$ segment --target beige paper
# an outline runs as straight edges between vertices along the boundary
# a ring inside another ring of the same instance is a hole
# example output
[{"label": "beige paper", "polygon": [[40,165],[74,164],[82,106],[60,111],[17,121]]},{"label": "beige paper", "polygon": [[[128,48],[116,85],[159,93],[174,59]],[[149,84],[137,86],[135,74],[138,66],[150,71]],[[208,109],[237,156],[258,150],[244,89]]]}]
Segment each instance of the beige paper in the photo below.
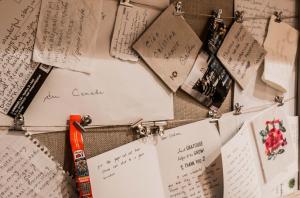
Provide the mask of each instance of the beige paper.
[{"label": "beige paper", "polygon": [[138,55],[132,48],[133,44],[136,40],[145,30],[160,13],[161,11],[157,9],[152,8],[143,6],[143,7],[133,5],[132,7],[120,5],[118,11],[116,20],[111,44],[110,53],[113,57],[118,58],[123,60],[138,61]]},{"label": "beige paper", "polygon": [[0,131],[0,165],[1,163],[0,191],[1,197],[18,197],[22,198],[35,197],[63,198],[67,197],[74,198],[76,197],[75,190],[70,183],[70,180],[67,175],[57,164],[57,163],[51,160],[48,155],[44,153],[48,149],[44,148],[44,152],[41,149],[41,145],[35,144],[21,133],[16,131],[9,132],[5,131]]},{"label": "beige paper", "polygon": [[37,33],[33,56],[34,61],[62,68],[89,73],[91,72],[90,65],[91,61],[95,56],[95,49],[97,46],[96,40],[99,32],[102,6],[102,0],[48,0],[42,2],[40,13]]},{"label": "beige paper", "polygon": [[289,25],[283,22],[279,23],[275,21],[276,17],[272,16],[269,26],[267,37],[264,43],[264,48],[268,51],[265,61],[264,72],[262,77],[263,81],[273,88],[278,90],[282,92],[287,92],[292,72],[293,66],[295,63],[298,46],[299,35],[298,31]]},{"label": "beige paper", "polygon": [[132,0],[129,2],[145,5],[150,6],[161,9],[164,9],[168,7],[170,3],[170,0]]},{"label": "beige paper", "polygon": [[172,5],[163,12],[160,16],[147,30],[133,46],[133,47],[155,73],[167,84],[170,89],[174,92],[182,85],[189,73],[197,57],[199,51],[202,45],[202,43],[198,37],[186,22],[183,17],[174,15],[175,11],[174,5]]},{"label": "beige paper", "polygon": [[217,55],[219,59],[223,64],[229,72],[242,88],[245,89],[251,79],[255,74],[255,72],[261,64],[263,62],[266,52],[262,46],[256,41],[244,26],[240,23],[235,22],[232,26],[219,50]]}]

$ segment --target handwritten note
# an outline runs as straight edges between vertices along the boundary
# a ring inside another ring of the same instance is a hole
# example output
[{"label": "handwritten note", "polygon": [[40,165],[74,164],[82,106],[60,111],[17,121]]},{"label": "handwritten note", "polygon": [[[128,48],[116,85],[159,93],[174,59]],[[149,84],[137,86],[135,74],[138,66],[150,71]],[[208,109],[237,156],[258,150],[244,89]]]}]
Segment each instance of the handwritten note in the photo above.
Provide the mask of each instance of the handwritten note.
[{"label": "handwritten note", "polygon": [[42,1],[37,33],[33,56],[34,61],[62,68],[89,73],[90,71],[89,65],[95,56],[94,51],[96,47],[96,42],[100,26],[102,4],[102,0],[75,0],[77,1],[69,0],[51,0],[49,1]]},{"label": "handwritten note", "polygon": [[[183,198],[188,196],[193,197],[208,195],[207,197],[213,197],[220,194],[222,183],[221,178],[222,171],[220,158],[216,158],[220,155],[220,147],[217,128],[206,120],[188,125],[168,130],[163,138],[157,137],[151,137],[138,140],[88,160],[89,169],[91,174],[91,180],[93,191],[93,195],[96,197],[102,196],[107,197],[140,197],[151,198],[156,197],[160,198],[171,197]],[[207,131],[209,130],[211,134],[203,133],[199,133],[200,129]],[[135,186],[134,190],[130,190],[127,186]],[[118,191],[114,190],[116,187]]]},{"label": "handwritten note", "polygon": [[265,62],[264,72],[262,78],[268,85],[282,92],[287,92],[291,75],[292,75],[292,70],[295,63],[298,46],[299,35],[298,31],[289,25],[283,22],[279,23],[275,21],[276,17],[272,16],[269,26],[267,37],[264,43],[264,47],[268,52],[266,57]]},{"label": "handwritten note", "polygon": [[[34,41],[37,25],[38,16],[40,5],[40,0],[31,0],[29,1],[0,1],[1,10],[5,10],[0,15],[3,20],[0,25],[0,65],[1,69],[0,76],[0,112],[14,116],[17,112],[24,113],[32,98],[29,96],[31,91],[24,91],[26,86],[31,90],[36,86],[40,84],[36,82],[42,81],[35,78],[42,73],[38,71],[39,64],[31,62]],[[23,106],[24,102],[21,95],[28,96],[27,105]],[[19,104],[22,102],[21,109]],[[35,82],[34,85],[30,82]],[[35,77],[33,76],[36,71]]]},{"label": "handwritten note", "polygon": [[199,51],[202,45],[202,43],[198,37],[186,22],[182,16],[174,16],[175,9],[174,5],[170,5],[160,16],[147,30],[133,46],[133,47],[137,52],[145,61],[148,65],[165,83],[174,93],[181,86],[188,75],[197,57]]},{"label": "handwritten note", "polygon": [[132,48],[133,44],[136,40],[152,22],[160,13],[160,10],[155,9],[147,7],[141,7],[133,5],[132,7],[120,5],[118,11],[116,20],[111,44],[110,53],[113,57],[119,58],[123,60],[138,61],[138,56],[136,52]]},{"label": "handwritten note", "polygon": [[74,190],[70,184],[66,174],[64,173],[62,169],[58,168],[55,162],[54,162],[35,145],[27,138],[17,132],[12,132],[15,134],[8,133],[1,131],[0,140],[0,166],[1,170],[0,179],[0,193],[2,198],[17,197],[49,197],[53,198],[64,197],[71,197],[75,195]]},{"label": "handwritten note", "polygon": [[227,69],[233,77],[239,84],[243,89],[246,87],[258,68],[262,63],[266,54],[266,52],[262,46],[256,41],[244,26],[240,23],[235,22],[230,29],[222,45],[219,50],[217,55],[219,59]]},{"label": "handwritten note", "polygon": [[170,0],[133,0],[130,2],[139,4],[144,5],[145,5],[161,9],[164,9],[168,7],[170,3]]}]

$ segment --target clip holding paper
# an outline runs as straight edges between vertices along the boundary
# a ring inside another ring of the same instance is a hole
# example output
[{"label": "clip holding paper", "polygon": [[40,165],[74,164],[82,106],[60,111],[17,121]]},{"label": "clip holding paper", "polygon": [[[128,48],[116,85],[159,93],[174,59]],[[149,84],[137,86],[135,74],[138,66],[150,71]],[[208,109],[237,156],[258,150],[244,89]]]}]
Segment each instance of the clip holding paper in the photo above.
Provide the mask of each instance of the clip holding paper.
[{"label": "clip holding paper", "polygon": [[138,138],[143,137],[147,137],[151,135],[158,135],[163,136],[164,134],[164,128],[167,124],[167,122],[165,121],[156,121],[142,122],[142,119],[139,120],[131,125],[131,127],[135,132],[137,134]]},{"label": "clip holding paper", "polygon": [[238,103],[237,102],[234,106],[234,111],[233,115],[238,115],[242,114],[242,111],[243,105],[241,105]]},{"label": "clip holding paper", "polygon": [[235,21],[239,23],[243,23],[244,19],[244,13],[246,12],[242,11],[236,11],[235,14],[234,19],[235,17]]},{"label": "clip holding paper", "polygon": [[278,102],[278,106],[283,106],[284,104],[284,97],[282,96],[276,96],[274,100],[277,104]]},{"label": "clip holding paper", "polygon": [[215,22],[223,22],[223,18],[222,20],[221,16],[223,12],[223,10],[221,9],[220,9],[213,11],[213,13]]},{"label": "clip holding paper", "polygon": [[91,118],[89,115],[86,115],[82,116],[80,123],[76,121],[74,122],[74,126],[78,129],[83,132],[86,132],[85,128],[83,127],[85,127],[92,123],[92,119]]},{"label": "clip holding paper", "polygon": [[14,119],[14,121],[13,126],[8,130],[13,131],[24,131],[24,132],[26,131],[24,127],[25,121],[24,116],[22,114],[18,114]]},{"label": "clip holding paper", "polygon": [[274,14],[276,17],[275,22],[280,23],[282,22],[283,14],[283,12],[281,11],[278,12],[277,10]]},{"label": "clip holding paper", "polygon": [[217,110],[213,109],[215,110],[209,110],[208,113],[208,117],[211,118],[210,122],[212,123],[217,122],[220,117],[221,119],[221,115],[217,112],[219,111]]},{"label": "clip holding paper", "polygon": [[120,0],[120,5],[126,6],[129,7],[133,7],[133,6],[130,2],[130,0]]},{"label": "clip holding paper", "polygon": [[175,10],[174,15],[177,16],[182,16],[184,14],[183,7],[183,3],[180,1],[178,1],[175,6]]}]

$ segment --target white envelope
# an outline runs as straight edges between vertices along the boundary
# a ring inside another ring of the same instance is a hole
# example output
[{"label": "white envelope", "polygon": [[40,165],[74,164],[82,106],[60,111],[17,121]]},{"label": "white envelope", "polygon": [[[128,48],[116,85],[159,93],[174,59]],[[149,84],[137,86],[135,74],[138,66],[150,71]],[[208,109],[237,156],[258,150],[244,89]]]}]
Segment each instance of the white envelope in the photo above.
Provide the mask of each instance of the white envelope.
[{"label": "white envelope", "polygon": [[87,114],[92,117],[94,125],[105,125],[128,124],[140,118],[147,120],[164,120],[173,119],[174,115],[173,108],[173,95],[160,81],[146,65],[141,63],[129,63],[114,59],[109,54],[109,46],[114,24],[118,2],[109,0],[104,1],[102,16],[101,29],[97,43],[98,43],[97,56],[93,60],[90,66],[94,71],[91,75],[60,69],[54,69],[32,102],[25,114],[25,124],[32,126],[65,126],[70,114]]}]

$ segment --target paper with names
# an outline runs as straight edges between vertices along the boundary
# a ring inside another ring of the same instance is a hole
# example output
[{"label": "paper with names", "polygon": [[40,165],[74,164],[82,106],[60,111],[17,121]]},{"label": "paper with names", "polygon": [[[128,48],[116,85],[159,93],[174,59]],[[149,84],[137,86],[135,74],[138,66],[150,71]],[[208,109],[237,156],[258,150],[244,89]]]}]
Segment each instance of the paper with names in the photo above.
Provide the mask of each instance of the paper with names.
[{"label": "paper with names", "polygon": [[273,16],[271,17],[270,22],[266,39],[264,43],[264,48],[268,51],[266,58],[265,57],[264,72],[262,78],[265,83],[274,88],[282,92],[287,92],[290,78],[292,74],[293,67],[295,63],[298,46],[299,35],[298,31],[289,25],[283,22],[279,23],[275,21],[277,17]]},{"label": "paper with names", "polygon": [[174,93],[182,85],[192,68],[202,44],[202,43],[196,34],[187,23],[182,16],[175,16],[175,9],[174,5],[170,5],[152,24],[137,41],[133,46],[133,47],[141,57],[148,65],[163,81]]},{"label": "paper with names", "polygon": [[[133,142],[87,160],[91,177],[91,181],[94,197],[121,197],[128,198],[135,197],[154,198],[152,197],[163,198],[176,197],[180,198],[193,196],[206,197],[220,197],[222,193],[222,174],[221,161],[217,158],[220,153],[220,141],[217,129],[215,125],[206,120],[165,131],[164,137],[150,137],[137,140]],[[134,186],[134,188],[128,188],[128,186]]]},{"label": "paper with names", "polygon": [[14,117],[18,113],[24,113],[34,94],[33,92],[37,91],[48,74],[49,70],[48,69],[44,70],[45,66],[41,69],[39,64],[31,62],[33,48],[40,5],[41,0],[32,0],[28,1],[0,1],[0,10],[1,8],[0,18],[3,19],[0,25],[0,106],[0,112]]},{"label": "paper with names", "polygon": [[113,57],[118,58],[124,60],[135,61],[139,61],[138,55],[132,48],[133,44],[141,35],[145,30],[161,12],[161,10],[150,7],[144,6],[132,5],[132,7],[120,5],[118,9],[117,16],[115,23],[114,31],[111,44],[110,53]]},{"label": "paper with names", "polygon": [[241,87],[242,89],[246,88],[253,75],[254,75],[258,68],[262,63],[266,54],[266,52],[262,46],[254,39],[248,30],[244,27],[242,23],[235,22],[231,27],[224,40],[219,50],[217,55],[219,59],[225,67]]},{"label": "paper with names", "polygon": [[42,88],[35,98],[25,114],[26,125],[41,126],[65,126],[70,114],[91,115],[94,125],[107,125],[128,124],[142,118],[146,121],[161,120],[168,120],[174,118],[173,103],[173,95],[156,77],[147,66],[140,62],[134,64],[125,62],[112,58],[109,54],[110,39],[112,34],[115,18],[115,13],[117,12],[118,2],[114,1],[105,1],[102,15],[101,28],[97,40],[97,50],[95,51],[97,58],[93,59],[89,67],[95,71],[89,75],[84,74],[61,69],[54,69],[50,75]]},{"label": "paper with names", "polygon": [[47,1],[42,1],[39,19],[38,27],[33,55],[33,59],[34,61],[58,67],[87,73],[91,72],[90,64],[92,59],[96,57],[95,50],[97,47],[97,42],[96,42],[100,28],[100,24],[102,5],[102,0],[49,0]]},{"label": "paper with names", "polygon": [[70,183],[71,179],[70,180],[65,172],[62,169],[58,167],[56,162],[52,161],[39,147],[21,133],[15,131],[9,132],[5,131],[1,131],[0,138],[0,157],[1,155],[0,164],[1,164],[0,191],[1,197],[18,197],[22,198],[33,197],[46,197],[53,198],[76,197],[75,190]]},{"label": "paper with names", "polygon": [[[273,180],[264,184],[263,176],[263,172],[260,167],[259,160],[256,149],[254,137],[252,135],[252,129],[249,123],[254,121],[252,120],[263,113],[261,111],[235,115],[231,113],[224,115],[219,121],[220,133],[222,141],[225,146],[222,148],[224,176],[224,182],[225,180],[224,188],[227,193],[227,197],[234,197],[238,196],[233,193],[239,193],[246,194],[252,192],[255,187],[261,191],[256,193],[258,194],[267,195],[271,197],[280,197],[296,191],[297,187],[298,174],[297,159],[293,164],[293,160],[289,160],[289,165],[285,172],[278,175],[273,175]],[[298,130],[297,125],[298,121],[298,117],[291,117],[287,117],[287,124],[284,125],[290,125],[290,134],[292,138],[288,143],[296,147],[298,145],[297,138]],[[294,186],[290,186],[291,179],[295,182]],[[234,122],[235,124],[229,126],[227,122]],[[247,183],[251,185],[241,186],[240,183],[244,184]],[[295,152],[294,159],[299,158]],[[224,142],[224,137],[229,137]],[[249,160],[250,157],[256,160]],[[228,191],[232,196],[228,196]],[[251,147],[247,148],[248,143]],[[242,169],[248,170],[244,172]],[[261,195],[256,197],[262,197]]]},{"label": "paper with names", "polygon": [[[296,102],[295,98],[296,94],[296,75],[295,66],[293,66],[289,81],[288,89],[286,93],[282,93],[272,88],[262,81],[263,67],[260,67],[255,75],[250,80],[246,90],[242,90],[239,85],[235,85],[234,92],[234,103],[239,103],[245,106],[243,108],[252,108],[268,104],[273,103],[275,95],[280,95],[284,96],[286,100],[289,100],[289,104],[284,106],[285,109],[288,114],[293,115],[295,114],[295,108]],[[256,17],[254,16],[271,17],[274,13],[274,11],[283,11],[283,16],[296,16],[298,15],[297,11],[296,0],[288,0],[284,1],[280,0],[235,0],[235,10],[245,11],[245,17]],[[251,33],[254,37],[262,45],[264,41],[267,34],[268,25],[269,19],[257,19],[253,20],[245,20],[243,24]],[[297,25],[295,17],[294,19],[284,19],[284,22],[289,24],[294,27]]]}]

